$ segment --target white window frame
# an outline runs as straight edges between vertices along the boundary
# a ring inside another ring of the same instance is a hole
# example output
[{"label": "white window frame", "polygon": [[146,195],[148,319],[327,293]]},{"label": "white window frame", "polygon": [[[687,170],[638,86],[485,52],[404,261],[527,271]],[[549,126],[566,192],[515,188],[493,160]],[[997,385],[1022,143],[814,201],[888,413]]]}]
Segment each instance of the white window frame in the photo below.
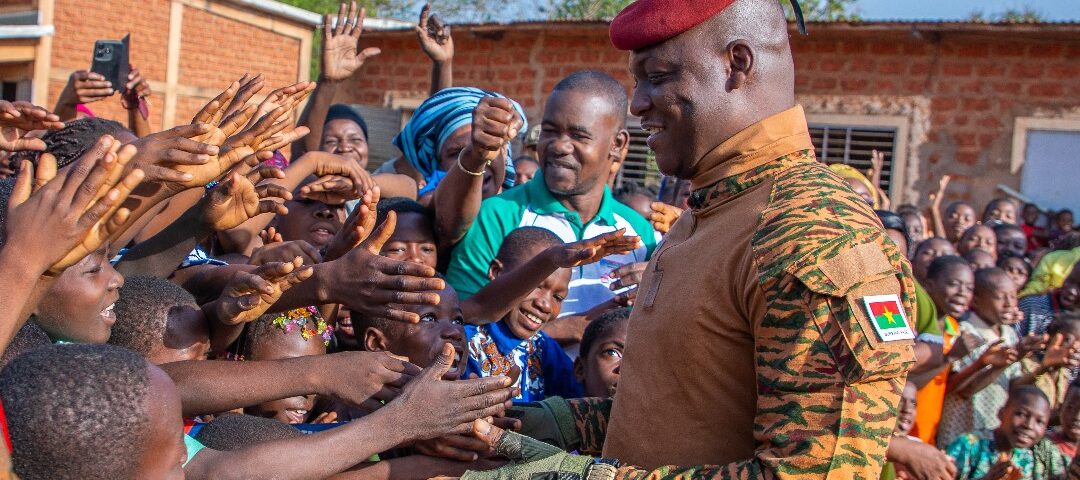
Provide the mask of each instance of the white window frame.
[{"label": "white window frame", "polygon": [[1063,131],[1080,133],[1080,118],[1055,118],[1033,117],[1015,117],[1014,124],[1010,168],[1010,172],[1014,175],[1019,175],[1026,159],[1027,142],[1029,132],[1033,130],[1042,131]]},{"label": "white window frame", "polygon": [[911,119],[910,115],[876,115],[821,113],[811,113],[806,114],[808,124],[818,124],[857,127],[858,126],[896,128],[890,185],[888,194],[891,204],[896,205],[902,203],[902,193],[906,184],[906,175],[909,165],[908,155],[910,138]]}]

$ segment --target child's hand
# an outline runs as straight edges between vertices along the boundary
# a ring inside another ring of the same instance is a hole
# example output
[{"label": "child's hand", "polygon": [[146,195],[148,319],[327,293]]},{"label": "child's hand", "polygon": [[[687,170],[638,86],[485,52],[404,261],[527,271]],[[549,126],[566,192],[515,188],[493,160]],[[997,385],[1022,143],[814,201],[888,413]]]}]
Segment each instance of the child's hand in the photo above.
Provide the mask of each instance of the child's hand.
[{"label": "child's hand", "polygon": [[69,168],[61,176],[57,176],[56,159],[50,154],[42,154],[36,167],[29,161],[23,161],[9,200],[5,233],[5,248],[19,253],[20,258],[36,269],[57,274],[103,246],[110,236],[124,226],[130,212],[119,206],[143,179],[143,171],[136,169],[124,174],[125,166],[131,159],[134,149],[130,147],[121,148],[119,142],[106,135],[101,138]]},{"label": "child's hand", "polygon": [[150,96],[151,90],[149,85],[138,69],[132,66],[128,76],[128,81],[120,98],[123,108],[130,110],[138,108],[140,99],[145,98]]},{"label": "child's hand", "polygon": [[288,210],[282,202],[293,197],[287,189],[278,185],[266,183],[255,186],[255,182],[268,178],[283,178],[284,174],[281,170],[273,167],[262,167],[245,176],[235,172],[213,188],[200,200],[202,207],[202,221],[212,231],[223,231],[237,227],[253,217],[266,213],[273,213],[279,215],[288,215]]},{"label": "child's hand", "polygon": [[418,25],[414,27],[423,51],[432,61],[438,63],[450,61],[454,55],[454,48],[450,26],[444,24],[437,15],[430,15],[431,5],[426,3],[420,14]]},{"label": "child's hand", "polygon": [[1019,355],[1017,351],[1005,344],[1003,339],[1000,339],[993,344],[979,357],[978,362],[985,366],[990,366],[1000,368],[1007,366],[1019,360]]},{"label": "child's hand", "polygon": [[281,235],[276,229],[276,228],[272,226],[259,232],[259,236],[264,246],[269,245],[275,243],[280,243],[284,241]]},{"label": "child's hand", "polygon": [[551,247],[548,250],[554,264],[561,268],[569,268],[594,263],[610,255],[625,254],[633,251],[640,246],[640,238],[636,236],[625,236],[625,228],[589,239],[559,246]]},{"label": "child's hand", "polygon": [[1051,369],[1065,367],[1074,367],[1080,364],[1080,342],[1071,338],[1067,338],[1058,332],[1052,339],[1046,349],[1042,365],[1046,369]]},{"label": "child's hand", "polygon": [[516,136],[523,125],[523,121],[515,109],[511,100],[497,97],[483,97],[473,112],[471,140],[459,157],[459,166],[469,172],[483,172],[486,166],[496,159],[500,153]]},{"label": "child's hand", "polygon": [[663,234],[669,233],[671,227],[674,223],[682,214],[683,210],[677,207],[661,202],[653,202],[650,206],[653,212],[648,220],[652,223],[654,229]]},{"label": "child's hand", "polygon": [[[465,462],[475,461],[482,458],[491,458],[495,453],[494,448],[485,441],[469,435],[452,435],[435,439],[418,441],[412,445],[419,453],[430,456],[450,459]],[[520,430],[522,421],[507,417],[493,417],[490,422],[497,427],[504,430]]]},{"label": "child's hand", "polygon": [[297,107],[315,88],[315,82],[300,82],[283,87],[273,91],[259,104],[250,122],[247,126],[251,126],[255,120],[268,114],[277,108],[283,108],[287,111],[291,111]]},{"label": "child's hand", "polygon": [[446,381],[442,379],[454,361],[455,351],[451,343],[445,343],[442,351],[432,364],[404,387],[400,396],[384,408],[383,412],[394,415],[396,423],[408,438],[415,440],[429,439],[454,434],[464,434],[472,431],[472,423],[475,419],[505,414],[506,403],[513,397],[512,379],[505,376],[495,376],[477,379]]},{"label": "child's hand", "polygon": [[1004,460],[994,464],[980,480],[1019,480],[1023,473],[1010,460]]},{"label": "child's hand", "polygon": [[1049,338],[1047,335],[1039,335],[1031,334],[1020,339],[1020,343],[1017,348],[1018,350],[1018,355],[1022,358],[1033,352],[1040,351],[1046,349]]},{"label": "child's hand", "polygon": [[406,305],[438,305],[441,300],[437,292],[445,287],[444,279],[434,278],[435,270],[430,267],[410,262],[394,260],[378,255],[396,228],[396,213],[389,212],[385,221],[359,246],[333,262],[327,262],[326,279],[319,283],[325,285],[325,303],[341,303],[355,314],[417,324],[420,319],[417,313],[404,310]]},{"label": "child's hand", "polygon": [[346,200],[360,198],[368,191],[372,190],[376,186],[372,177],[357,162],[341,156],[325,152],[306,152],[296,163],[298,168],[305,164],[318,179],[304,186],[299,192],[301,197],[322,201],[333,204],[340,204]]},{"label": "child's hand", "polygon": [[45,151],[46,145],[41,139],[25,135],[28,131],[46,129],[57,129],[65,127],[58,116],[28,102],[22,101],[11,102],[0,100],[0,150],[13,151],[31,150],[36,151]]},{"label": "child's hand", "polygon": [[337,259],[358,246],[367,238],[374,229],[377,217],[376,212],[376,206],[380,199],[381,192],[378,186],[364,193],[361,201],[346,219],[341,229],[337,231],[327,246],[325,260],[330,261]]},{"label": "child's hand", "polygon": [[986,342],[981,338],[966,332],[959,336],[946,356],[950,361],[954,361],[963,358]]},{"label": "child's hand", "polygon": [[266,312],[281,296],[283,292],[309,278],[313,272],[312,267],[304,267],[301,257],[296,257],[290,263],[274,262],[263,265],[251,272],[237,272],[229,282],[215,306],[215,314],[219,321],[226,325],[236,325],[254,320]]},{"label": "child's hand", "polygon": [[302,240],[285,242],[280,241],[265,244],[261,247],[255,249],[252,254],[248,263],[252,265],[263,265],[274,262],[291,262],[296,258],[302,259],[302,265],[314,265],[321,262],[322,258],[317,249],[309,243]]},{"label": "child's hand", "polygon": [[622,266],[609,274],[616,279],[609,287],[613,291],[635,286],[639,285],[648,266],[648,262],[638,262]]},{"label": "child's hand", "polygon": [[147,182],[165,182],[196,186],[205,186],[213,177],[198,185],[194,185],[194,170],[208,165],[212,156],[216,156],[219,152],[218,146],[200,142],[194,139],[211,131],[211,126],[204,124],[191,124],[176,127],[140,138],[131,143],[139,150],[134,159],[135,166],[144,170]]}]

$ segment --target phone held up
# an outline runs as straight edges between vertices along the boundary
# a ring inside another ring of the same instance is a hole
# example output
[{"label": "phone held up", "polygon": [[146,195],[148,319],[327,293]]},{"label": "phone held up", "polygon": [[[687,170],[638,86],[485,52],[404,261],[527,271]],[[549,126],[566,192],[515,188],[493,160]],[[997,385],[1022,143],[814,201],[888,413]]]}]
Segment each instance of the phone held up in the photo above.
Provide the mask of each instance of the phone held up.
[{"label": "phone held up", "polygon": [[121,40],[96,40],[94,47],[93,61],[91,71],[103,75],[107,81],[111,82],[114,91],[123,93],[128,77],[130,67],[129,58],[129,45],[130,33]]}]

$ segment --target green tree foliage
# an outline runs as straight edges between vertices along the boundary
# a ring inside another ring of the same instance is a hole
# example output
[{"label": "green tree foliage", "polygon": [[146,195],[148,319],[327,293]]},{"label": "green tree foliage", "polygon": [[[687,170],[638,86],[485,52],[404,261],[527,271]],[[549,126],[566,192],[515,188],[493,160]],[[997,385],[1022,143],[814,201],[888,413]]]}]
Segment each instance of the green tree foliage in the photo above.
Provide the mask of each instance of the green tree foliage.
[{"label": "green tree foliage", "polygon": [[1028,5],[1021,8],[1010,8],[995,14],[986,14],[984,11],[978,10],[972,12],[969,19],[973,21],[992,22],[1004,22],[1027,23],[1041,22],[1046,20],[1042,14]]}]

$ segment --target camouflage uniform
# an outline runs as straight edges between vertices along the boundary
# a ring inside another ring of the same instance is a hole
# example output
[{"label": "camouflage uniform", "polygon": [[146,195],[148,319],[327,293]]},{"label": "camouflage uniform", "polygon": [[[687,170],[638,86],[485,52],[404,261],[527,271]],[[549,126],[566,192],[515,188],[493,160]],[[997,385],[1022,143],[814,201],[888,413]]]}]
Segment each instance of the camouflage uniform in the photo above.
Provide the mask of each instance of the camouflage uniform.
[{"label": "camouflage uniform", "polygon": [[[710,478],[877,479],[881,471],[907,370],[915,360],[910,339],[885,341],[862,303],[865,297],[895,294],[906,312],[914,312],[915,296],[910,265],[884,232],[873,210],[842,181],[815,159],[801,107],[780,114],[791,125],[777,129],[786,142],[757,141],[780,155],[717,163],[732,172],[694,192],[691,211],[678,221],[647,269],[630,323],[619,388],[614,402],[591,399],[563,401],[564,407],[548,408],[563,429],[558,446],[626,462],[615,474],[620,479]],[[727,204],[724,211],[752,219],[743,247],[709,238],[710,229],[732,229],[724,215],[708,217],[702,213],[719,204]],[[740,204],[743,196],[761,199],[761,204]],[[747,272],[726,265],[733,257]],[[558,421],[558,409],[575,419]],[[715,259],[702,263],[707,253]]]}]

